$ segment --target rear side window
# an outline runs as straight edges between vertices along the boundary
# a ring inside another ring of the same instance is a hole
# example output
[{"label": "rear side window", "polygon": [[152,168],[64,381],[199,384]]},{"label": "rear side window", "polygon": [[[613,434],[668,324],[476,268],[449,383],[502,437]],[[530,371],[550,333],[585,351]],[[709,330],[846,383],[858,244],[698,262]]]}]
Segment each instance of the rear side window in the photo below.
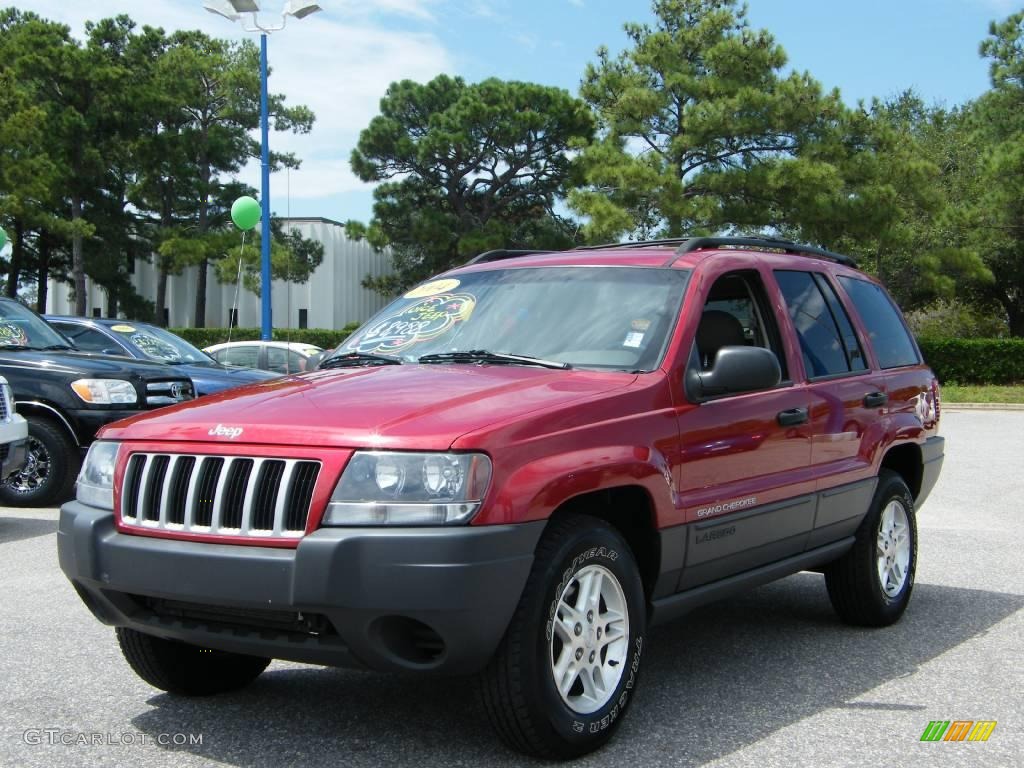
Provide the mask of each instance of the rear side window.
[{"label": "rear side window", "polygon": [[851,324],[831,287],[823,277],[808,272],[790,271],[777,271],[775,275],[787,306],[787,310],[797,332],[805,368],[809,379],[866,370],[866,365]]},{"label": "rear side window", "polygon": [[894,304],[882,288],[875,284],[864,280],[841,276],[839,280],[859,313],[878,357],[880,367],[884,369],[918,364],[920,360],[915,346]]}]

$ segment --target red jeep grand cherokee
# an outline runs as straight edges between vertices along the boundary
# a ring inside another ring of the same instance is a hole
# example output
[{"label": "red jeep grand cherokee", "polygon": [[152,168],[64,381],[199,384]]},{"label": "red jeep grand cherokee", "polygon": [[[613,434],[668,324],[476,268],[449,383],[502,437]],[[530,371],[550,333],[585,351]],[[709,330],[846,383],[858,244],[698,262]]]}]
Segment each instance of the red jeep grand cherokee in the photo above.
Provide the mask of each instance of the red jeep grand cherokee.
[{"label": "red jeep grand cherokee", "polygon": [[556,253],[491,252],[407,292],[361,328],[314,373],[257,384],[105,427],[78,479],[77,499],[61,509],[59,564],[98,619],[114,626],[128,664],[148,683],[175,694],[205,695],[241,687],[260,675],[271,659],[433,673],[479,673],[483,703],[499,734],[515,748],[540,756],[567,759],[605,743],[630,705],[644,653],[646,627],[716,598],[803,570],[820,570],[841,620],[878,627],[897,621],[912,595],[917,550],[915,512],[936,482],[943,456],[937,384],[888,294],[844,256],[784,241],[743,238],[700,238],[596,247]]}]

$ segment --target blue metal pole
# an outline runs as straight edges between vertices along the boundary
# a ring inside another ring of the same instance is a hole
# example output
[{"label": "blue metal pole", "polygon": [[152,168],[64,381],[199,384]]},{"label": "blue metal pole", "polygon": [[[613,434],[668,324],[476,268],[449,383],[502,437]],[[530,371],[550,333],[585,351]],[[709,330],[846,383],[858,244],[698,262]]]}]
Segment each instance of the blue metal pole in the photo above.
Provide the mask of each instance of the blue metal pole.
[{"label": "blue metal pole", "polygon": [[269,146],[268,85],[267,36],[264,32],[261,36],[260,59],[261,98],[261,166],[262,176],[261,193],[262,215],[261,248],[261,340],[270,340],[272,335],[271,270],[270,181]]}]

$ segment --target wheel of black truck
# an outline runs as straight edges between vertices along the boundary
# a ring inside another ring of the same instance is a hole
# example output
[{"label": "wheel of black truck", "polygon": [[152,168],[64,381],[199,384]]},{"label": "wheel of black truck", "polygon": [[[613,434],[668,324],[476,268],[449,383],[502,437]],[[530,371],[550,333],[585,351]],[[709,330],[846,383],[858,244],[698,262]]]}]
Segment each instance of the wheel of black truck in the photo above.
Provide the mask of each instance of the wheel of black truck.
[{"label": "wheel of black truck", "polygon": [[908,604],[913,590],[917,553],[917,535],[913,495],[899,474],[883,469],[869,511],[858,530],[853,548],[825,569],[826,584],[831,602],[842,620],[851,624],[863,626],[886,626],[898,621]]},{"label": "wheel of black truck", "polygon": [[0,487],[0,504],[11,506],[50,506],[69,499],[81,464],[80,451],[63,428],[51,421],[29,415],[25,465],[22,470],[11,475]]},{"label": "wheel of black truck", "polygon": [[131,629],[119,627],[116,632],[122,653],[137,675],[152,686],[170,693],[187,696],[206,696],[240,689],[255,680],[269,665],[270,659],[205,648],[191,644],[154,637]]},{"label": "wheel of black truck", "polygon": [[535,562],[515,614],[495,656],[479,680],[484,708],[500,737],[514,749],[546,759],[568,759],[590,752],[606,742],[620,723],[635,693],[644,640],[646,609],[643,587],[632,551],[617,531],[602,521],[584,516],[571,516],[552,523],[539,543]]}]

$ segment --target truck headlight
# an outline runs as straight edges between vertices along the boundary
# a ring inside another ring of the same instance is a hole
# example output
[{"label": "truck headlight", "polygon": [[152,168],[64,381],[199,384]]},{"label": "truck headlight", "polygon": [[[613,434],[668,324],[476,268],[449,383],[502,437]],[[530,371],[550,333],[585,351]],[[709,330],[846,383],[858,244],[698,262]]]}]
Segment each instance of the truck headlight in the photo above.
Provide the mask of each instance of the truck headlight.
[{"label": "truck headlight", "polygon": [[130,381],[113,379],[80,379],[71,383],[71,388],[82,401],[92,404],[135,404],[138,399],[136,389]]},{"label": "truck headlight", "polygon": [[76,497],[79,502],[95,507],[109,510],[113,510],[113,482],[119,443],[110,441],[96,441],[91,445],[78,477],[76,488]]},{"label": "truck headlight", "polygon": [[325,512],[323,524],[329,526],[407,525],[449,525],[467,523],[479,508],[489,485],[492,468],[490,459],[483,454],[465,453],[417,453],[370,451],[359,451],[354,454],[343,472]]}]

